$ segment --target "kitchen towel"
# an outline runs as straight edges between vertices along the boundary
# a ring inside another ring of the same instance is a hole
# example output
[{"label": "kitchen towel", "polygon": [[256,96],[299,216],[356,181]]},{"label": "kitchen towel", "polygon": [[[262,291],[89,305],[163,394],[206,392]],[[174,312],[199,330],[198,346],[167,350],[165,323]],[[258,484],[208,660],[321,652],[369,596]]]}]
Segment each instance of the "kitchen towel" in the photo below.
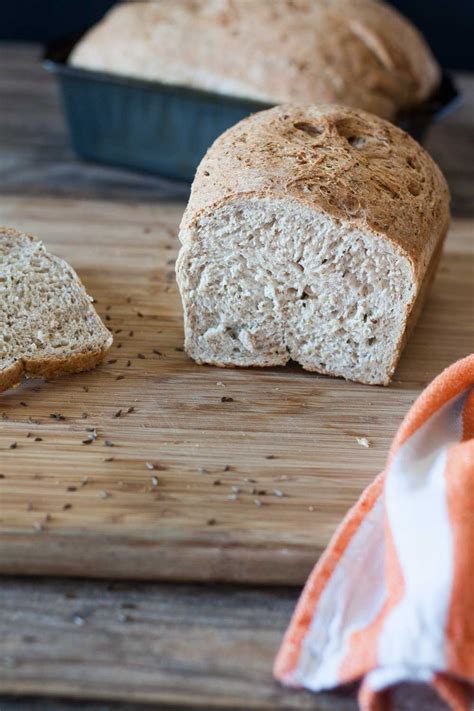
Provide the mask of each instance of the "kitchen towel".
[{"label": "kitchen towel", "polygon": [[275,662],[275,676],[286,685],[318,691],[361,680],[358,703],[363,711],[379,711],[411,706],[419,710],[424,696],[426,709],[447,708],[463,711],[472,708],[472,691],[474,683],[474,354],[448,367],[424,391],[409,410],[393,442],[385,468],[349,512],[308,579]]}]

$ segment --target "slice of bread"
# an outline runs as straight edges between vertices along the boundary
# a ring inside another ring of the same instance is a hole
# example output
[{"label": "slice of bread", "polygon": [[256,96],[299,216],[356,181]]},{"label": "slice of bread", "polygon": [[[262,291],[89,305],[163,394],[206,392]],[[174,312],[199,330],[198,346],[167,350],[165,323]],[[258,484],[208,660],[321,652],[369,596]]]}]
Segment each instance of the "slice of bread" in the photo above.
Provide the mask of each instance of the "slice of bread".
[{"label": "slice of bread", "polygon": [[307,369],[369,384],[388,384],[410,329],[416,320],[436,268],[449,222],[449,192],[442,174],[428,154],[407,134],[386,121],[360,110],[339,106],[301,106],[287,105],[256,114],[235,125],[216,140],[198,169],[180,231],[181,249],[177,264],[177,278],[184,306],[185,349],[197,362],[228,366],[279,366],[293,359]]},{"label": "slice of bread", "polygon": [[85,371],[98,364],[112,344],[112,336],[97,314],[88,295],[74,270],[63,260],[48,253],[41,241],[31,235],[22,233],[10,228],[0,228],[0,392],[18,384],[24,376],[52,378],[60,373]]}]

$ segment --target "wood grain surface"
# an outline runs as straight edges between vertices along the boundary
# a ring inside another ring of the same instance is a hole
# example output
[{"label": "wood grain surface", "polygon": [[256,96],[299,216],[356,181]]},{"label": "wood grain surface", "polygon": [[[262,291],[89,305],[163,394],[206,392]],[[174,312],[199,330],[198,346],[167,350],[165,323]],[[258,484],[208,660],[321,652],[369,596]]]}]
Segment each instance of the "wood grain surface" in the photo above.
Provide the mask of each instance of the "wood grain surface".
[{"label": "wood grain surface", "polygon": [[[309,693],[284,690],[270,678],[273,659],[296,599],[296,591],[284,589],[260,591],[231,587],[180,586],[178,595],[175,585],[157,584],[106,583],[66,580],[18,580],[6,578],[0,587],[0,691],[4,693],[41,694],[46,695],[156,703],[154,709],[171,706],[211,709],[228,709],[353,711],[356,707],[353,695],[325,694],[315,697]],[[56,707],[40,706],[41,711],[56,711]]]},{"label": "wood grain surface", "polygon": [[[0,434],[0,568],[1,572],[126,577],[177,580],[209,580],[289,584],[301,583],[347,509],[383,465],[390,441],[407,409],[424,386],[447,365],[470,351],[474,340],[472,285],[474,254],[469,240],[470,222],[454,221],[429,302],[402,358],[392,386],[385,388],[359,385],[304,372],[298,367],[229,370],[195,365],[182,351],[182,314],[173,271],[177,247],[177,229],[183,205],[122,204],[93,201],[13,198],[0,203],[0,223],[38,234],[51,250],[74,264],[116,340],[104,365],[95,371],[50,382],[30,381],[0,396],[0,412],[3,418]],[[369,449],[360,445],[357,438],[368,438]]]}]

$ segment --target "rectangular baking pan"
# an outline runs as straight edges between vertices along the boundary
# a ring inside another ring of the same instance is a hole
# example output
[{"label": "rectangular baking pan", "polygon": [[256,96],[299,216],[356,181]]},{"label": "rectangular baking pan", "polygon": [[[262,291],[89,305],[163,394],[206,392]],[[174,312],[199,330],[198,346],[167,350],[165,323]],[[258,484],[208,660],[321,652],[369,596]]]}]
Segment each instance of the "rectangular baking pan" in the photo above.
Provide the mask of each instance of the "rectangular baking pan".
[{"label": "rectangular baking pan", "polygon": [[[270,108],[271,104],[225,96],[209,92],[76,68],[67,63],[71,50],[83,33],[51,44],[44,54],[44,66],[57,77],[73,146],[78,155],[87,160],[113,165],[185,181],[192,181],[198,164],[208,148],[217,136],[249,114]],[[421,142],[430,124],[444,115],[456,106],[460,98],[452,79],[445,74],[437,91],[430,99],[416,109],[400,116],[397,123]]]}]

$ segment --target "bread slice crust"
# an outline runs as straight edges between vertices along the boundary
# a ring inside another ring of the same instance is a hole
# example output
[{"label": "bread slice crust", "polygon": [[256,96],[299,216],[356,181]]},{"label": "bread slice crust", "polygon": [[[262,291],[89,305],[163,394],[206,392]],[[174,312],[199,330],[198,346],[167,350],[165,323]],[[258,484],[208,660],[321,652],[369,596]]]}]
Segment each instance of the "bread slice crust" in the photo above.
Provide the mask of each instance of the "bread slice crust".
[{"label": "bread slice crust", "polygon": [[[12,228],[2,227],[0,231],[0,282],[3,307],[0,312],[0,344],[4,350],[0,359],[0,391],[4,391],[19,384],[24,377],[38,377],[50,379],[66,373],[76,373],[91,369],[102,361],[113,342],[113,337],[98,316],[82,283],[73,269],[63,260],[47,252],[42,242],[32,235],[20,232]],[[37,286],[41,295],[52,283],[57,290],[57,299],[43,308],[37,303],[37,309],[28,316],[29,304],[25,307],[25,300],[35,298],[32,294]],[[38,346],[37,334],[50,325],[50,334],[41,335],[41,341]],[[59,330],[61,345],[52,344],[51,338],[58,336]],[[67,330],[72,323],[76,328],[74,337]],[[19,345],[16,350],[11,346],[12,340]],[[53,317],[53,313],[55,326],[51,327]]]}]

